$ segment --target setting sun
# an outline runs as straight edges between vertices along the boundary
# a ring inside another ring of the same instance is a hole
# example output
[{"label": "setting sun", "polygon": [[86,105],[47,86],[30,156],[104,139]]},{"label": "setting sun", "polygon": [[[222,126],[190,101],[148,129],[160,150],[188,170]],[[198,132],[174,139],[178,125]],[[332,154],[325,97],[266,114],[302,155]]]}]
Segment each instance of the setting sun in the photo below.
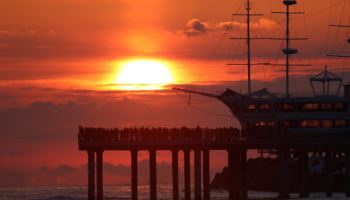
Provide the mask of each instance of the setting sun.
[{"label": "setting sun", "polygon": [[116,78],[115,83],[118,84],[118,89],[127,90],[158,90],[162,89],[165,85],[173,83],[174,79],[172,74],[169,68],[168,64],[162,61],[148,60],[130,60],[132,61],[127,61],[121,64],[120,69],[118,73]]}]

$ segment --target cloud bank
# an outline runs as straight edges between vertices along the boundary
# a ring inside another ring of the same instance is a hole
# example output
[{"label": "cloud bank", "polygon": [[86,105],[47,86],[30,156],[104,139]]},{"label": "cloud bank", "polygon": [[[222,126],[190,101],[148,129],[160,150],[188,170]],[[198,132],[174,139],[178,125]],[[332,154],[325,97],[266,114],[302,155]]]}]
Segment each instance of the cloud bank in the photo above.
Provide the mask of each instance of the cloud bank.
[{"label": "cloud bank", "polygon": [[[64,164],[62,164],[55,166],[47,166],[45,165],[38,167],[27,169],[14,169],[2,171],[0,173],[0,187],[13,186],[21,187],[24,186],[70,186],[87,185],[87,180],[86,176],[87,170],[87,164],[76,166]],[[131,171],[130,166],[124,165],[122,164],[116,165],[106,162],[104,165],[104,171],[105,181],[109,184],[128,184],[130,181],[130,177]],[[161,183],[170,183],[171,177],[171,165],[165,162],[161,162],[157,164],[158,181]],[[139,169],[139,180],[140,184],[147,184],[149,181],[148,172],[149,160],[141,160],[138,165]]]},{"label": "cloud bank", "polygon": [[[215,23],[206,22],[199,19],[194,18],[189,20],[186,24],[186,26],[185,30],[178,31],[190,37],[193,36],[198,36],[211,32],[225,31],[229,31],[240,30],[246,28],[246,23],[233,21],[227,21]],[[272,20],[265,18],[261,18],[256,22],[251,23],[251,28],[252,30],[263,29],[274,29],[278,27],[276,22]]]}]

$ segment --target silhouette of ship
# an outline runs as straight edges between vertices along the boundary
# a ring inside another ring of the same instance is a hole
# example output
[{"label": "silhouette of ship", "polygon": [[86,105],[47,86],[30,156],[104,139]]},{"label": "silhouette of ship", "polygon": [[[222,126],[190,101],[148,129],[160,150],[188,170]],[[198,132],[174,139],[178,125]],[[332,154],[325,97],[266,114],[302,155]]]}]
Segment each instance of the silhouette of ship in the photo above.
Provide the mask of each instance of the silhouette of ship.
[{"label": "silhouette of ship", "polygon": [[[232,113],[238,120],[241,126],[241,140],[259,139],[271,141],[281,139],[288,141],[296,140],[299,141],[310,141],[314,142],[321,141],[328,141],[332,140],[342,142],[349,137],[350,129],[349,125],[350,111],[350,84],[343,84],[343,78],[329,71],[326,66],[322,72],[310,78],[310,82],[313,92],[313,96],[294,97],[290,95],[289,86],[289,68],[297,65],[289,63],[291,56],[298,53],[297,49],[291,47],[291,41],[296,40],[303,40],[307,38],[292,38],[290,35],[290,14],[304,14],[301,12],[291,12],[290,7],[297,4],[297,0],[283,0],[286,10],[282,12],[271,12],[273,13],[286,15],[286,30],[284,38],[253,38],[250,34],[250,16],[259,16],[259,14],[251,14],[251,5],[249,0],[247,0],[246,13],[237,15],[247,16],[247,38],[230,38],[233,39],[242,39],[247,41],[247,61],[246,65],[248,69],[248,93],[244,94],[228,89],[223,93],[218,95],[186,89],[180,88],[173,88],[175,90],[191,94],[197,94],[218,99],[228,107]],[[285,56],[285,64],[284,62],[286,77],[286,90],[285,95],[281,96],[272,93],[266,89],[262,89],[257,91],[251,91],[250,66],[259,64],[251,63],[251,52],[250,42],[255,39],[284,40],[286,45],[282,52]],[[344,88],[344,95],[340,97],[340,91],[342,84]],[[329,25],[341,28],[350,26],[338,25]],[[335,57],[349,57],[338,55],[327,55]],[[322,86],[318,92],[316,85]],[[297,66],[310,66],[308,65],[298,64]],[[241,64],[231,64],[234,65],[243,65]]]}]

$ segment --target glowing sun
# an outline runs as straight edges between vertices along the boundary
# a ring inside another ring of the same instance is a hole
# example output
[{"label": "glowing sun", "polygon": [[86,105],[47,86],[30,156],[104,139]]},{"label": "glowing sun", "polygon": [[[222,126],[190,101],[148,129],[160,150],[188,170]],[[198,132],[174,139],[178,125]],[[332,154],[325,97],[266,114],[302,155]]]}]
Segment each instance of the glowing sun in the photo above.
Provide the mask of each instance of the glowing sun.
[{"label": "glowing sun", "polygon": [[172,74],[167,63],[161,61],[145,60],[133,60],[122,63],[120,70],[118,73],[115,81],[119,88],[123,90],[158,90],[162,89],[165,85],[175,82]]}]

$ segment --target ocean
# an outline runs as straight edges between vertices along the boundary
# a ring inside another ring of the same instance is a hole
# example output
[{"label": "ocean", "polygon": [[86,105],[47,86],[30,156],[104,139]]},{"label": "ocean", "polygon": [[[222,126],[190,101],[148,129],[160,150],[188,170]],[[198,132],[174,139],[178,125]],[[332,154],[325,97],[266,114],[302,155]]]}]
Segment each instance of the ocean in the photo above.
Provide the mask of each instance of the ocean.
[{"label": "ocean", "polygon": [[[83,186],[77,186],[75,187],[26,187],[22,188],[6,187],[0,188],[0,200],[87,200],[87,187]],[[128,185],[120,185],[116,186],[104,186],[104,196],[106,200],[127,200],[131,199],[131,187]],[[172,186],[164,184],[162,185],[158,185],[157,190],[157,196],[159,200],[171,200],[172,194]],[[265,192],[249,191],[248,194],[249,199],[277,199],[278,194],[271,192]],[[216,200],[228,200],[228,195],[227,191],[221,190],[212,190],[211,193],[211,199]],[[324,193],[312,193],[310,197],[313,199],[345,199],[345,194],[341,193],[335,193],[332,198],[326,198]],[[149,199],[149,188],[146,184],[145,186],[139,186],[139,199],[144,200]],[[291,194],[291,198],[296,198],[299,196],[296,194]],[[183,199],[183,192],[180,192],[180,198]],[[181,185],[179,190],[183,191],[183,187]]]}]

